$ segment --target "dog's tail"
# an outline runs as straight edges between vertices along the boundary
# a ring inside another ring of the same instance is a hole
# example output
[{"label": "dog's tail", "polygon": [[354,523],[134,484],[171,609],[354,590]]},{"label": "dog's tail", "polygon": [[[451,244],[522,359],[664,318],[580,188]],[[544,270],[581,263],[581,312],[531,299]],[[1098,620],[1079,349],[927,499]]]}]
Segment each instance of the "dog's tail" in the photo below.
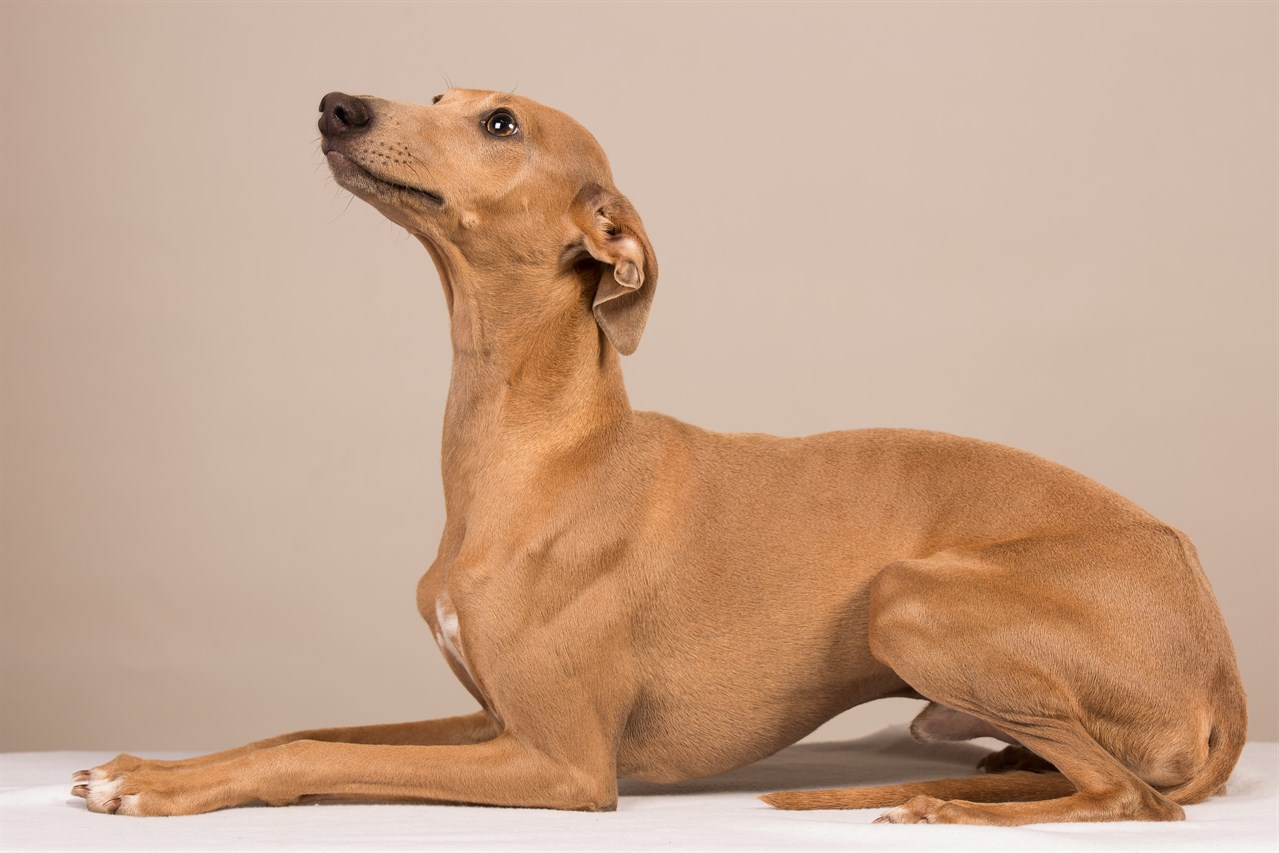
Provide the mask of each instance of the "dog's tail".
[{"label": "dog's tail", "polygon": [[1005,802],[1046,800],[1066,796],[1075,792],[1075,786],[1059,773],[1037,773],[1024,771],[935,780],[877,787],[823,790],[777,792],[759,798],[775,808],[790,810],[883,808],[902,805],[915,796],[925,795],[945,800],[963,800],[971,802]]}]

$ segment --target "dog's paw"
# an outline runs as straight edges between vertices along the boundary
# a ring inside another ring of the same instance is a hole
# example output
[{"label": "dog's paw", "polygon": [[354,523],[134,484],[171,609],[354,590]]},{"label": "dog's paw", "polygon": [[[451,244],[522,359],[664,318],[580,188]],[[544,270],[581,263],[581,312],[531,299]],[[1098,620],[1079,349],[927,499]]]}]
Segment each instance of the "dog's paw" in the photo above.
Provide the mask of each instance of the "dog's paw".
[{"label": "dog's paw", "polygon": [[208,811],[219,806],[209,804],[207,798],[198,795],[203,787],[191,775],[157,763],[123,754],[111,761],[90,770],[77,771],[73,776],[73,795],[85,799],[88,810],[96,813],[140,816],[192,814]]},{"label": "dog's paw", "polygon": [[128,754],[120,754],[110,761],[90,770],[78,770],[72,776],[72,782],[89,782],[100,771],[108,776],[116,775],[129,771],[133,771],[143,768],[157,771],[181,767],[187,765],[188,761],[147,759]]},{"label": "dog's paw", "polygon": [[1057,768],[1053,764],[1030,750],[1020,746],[1010,746],[999,751],[988,754],[979,761],[977,768],[985,772],[995,774],[1021,770],[1030,772],[1041,773],[1055,772]]},{"label": "dog's paw", "polygon": [[889,810],[876,819],[874,823],[918,824],[923,823],[966,823],[971,821],[965,819],[967,811],[961,805],[925,795],[919,795],[912,798],[904,804]]},{"label": "dog's paw", "polygon": [[131,771],[142,764],[142,760],[130,755],[121,755],[104,765],[88,770],[77,771],[73,776],[73,781],[78,782],[72,790],[72,794],[85,799],[88,810],[92,812],[111,814],[140,814],[139,803],[141,792],[131,778]]}]

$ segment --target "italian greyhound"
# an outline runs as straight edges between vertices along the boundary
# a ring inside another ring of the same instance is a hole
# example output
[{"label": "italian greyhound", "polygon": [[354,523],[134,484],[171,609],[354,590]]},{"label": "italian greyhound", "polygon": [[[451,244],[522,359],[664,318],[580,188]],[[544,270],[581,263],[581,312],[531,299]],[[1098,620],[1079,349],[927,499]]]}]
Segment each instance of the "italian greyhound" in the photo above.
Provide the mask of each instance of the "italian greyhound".
[{"label": "italian greyhound", "polygon": [[566,115],[521,96],[452,88],[426,106],[332,92],[321,101],[322,151],[337,182],[415,236],[434,260],[447,302],[454,358],[443,433],[442,471],[447,517],[438,556],[417,587],[417,605],[452,669],[482,709],[469,715],[411,723],[303,731],[188,760],[154,761],[123,755],[74,779],[91,812],[178,816],[243,805],[327,801],[448,803],[586,810],[614,810],[619,776],[666,783],[723,772],[771,755],[848,708],[885,696],[928,699],[911,732],[924,741],[994,736],[1010,744],[972,777],[870,788],[775,793],[762,799],[779,808],[889,808],[880,821],[1011,825],[1058,821],[1170,820],[1223,787],[1245,743],[1245,697],[1228,631],[1190,539],[1102,485],[1042,458],[1000,445],[923,430],[864,429],[793,438],[711,432],[629,405],[619,358],[636,350],[655,294],[658,262],[636,209],[614,186],[608,161],[592,135]]}]

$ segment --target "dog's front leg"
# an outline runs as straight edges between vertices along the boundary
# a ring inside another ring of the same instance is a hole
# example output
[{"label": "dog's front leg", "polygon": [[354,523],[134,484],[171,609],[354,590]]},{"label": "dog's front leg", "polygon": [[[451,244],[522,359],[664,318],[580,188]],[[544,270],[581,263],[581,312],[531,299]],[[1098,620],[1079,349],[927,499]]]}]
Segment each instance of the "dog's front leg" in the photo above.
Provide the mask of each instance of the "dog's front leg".
[{"label": "dog's front leg", "polygon": [[[501,730],[488,712],[480,711],[468,715],[412,722],[306,730],[286,734],[215,753],[176,760],[148,759],[124,753],[92,770],[80,770],[73,774],[73,782],[88,783],[94,778],[113,777],[126,771],[188,769],[214,764],[299,740],[384,745],[461,745],[478,743],[496,738]],[[77,784],[73,790],[74,795],[88,797],[88,784]]]},{"label": "dog's front leg", "polygon": [[250,804],[284,805],[320,801],[451,803],[584,810],[609,810],[617,805],[615,758],[605,749],[583,750],[581,742],[563,745],[563,749],[534,748],[507,732],[488,742],[459,746],[403,746],[295,741],[204,766],[182,768],[121,770],[113,775],[97,772],[87,784],[87,804],[90,811],[132,815],[185,815]]}]

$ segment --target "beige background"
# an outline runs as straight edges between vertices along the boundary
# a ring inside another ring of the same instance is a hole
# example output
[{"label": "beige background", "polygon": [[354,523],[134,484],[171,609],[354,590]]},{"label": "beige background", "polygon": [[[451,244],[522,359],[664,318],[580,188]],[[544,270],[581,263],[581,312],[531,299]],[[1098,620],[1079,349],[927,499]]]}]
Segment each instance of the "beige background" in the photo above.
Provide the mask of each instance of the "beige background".
[{"label": "beige background", "polygon": [[[3,5],[3,458],[3,748],[208,749],[304,726],[415,719],[470,709],[414,611],[413,586],[433,556],[442,521],[437,455],[449,356],[443,298],[428,257],[415,241],[333,186],[317,150],[316,104],[330,89],[425,101],[446,85],[513,89],[566,110],[596,132],[656,243],[664,278],[645,342],[626,366],[633,403],[718,429],[798,434],[870,424],[925,427],[984,437],[1041,453],[1100,479],[1195,537],[1240,651],[1257,738],[1278,738],[1276,672],[1276,5],[1268,3],[771,5],[124,5],[100,3]],[[912,702],[867,705],[821,732],[845,736],[909,717]]]}]

